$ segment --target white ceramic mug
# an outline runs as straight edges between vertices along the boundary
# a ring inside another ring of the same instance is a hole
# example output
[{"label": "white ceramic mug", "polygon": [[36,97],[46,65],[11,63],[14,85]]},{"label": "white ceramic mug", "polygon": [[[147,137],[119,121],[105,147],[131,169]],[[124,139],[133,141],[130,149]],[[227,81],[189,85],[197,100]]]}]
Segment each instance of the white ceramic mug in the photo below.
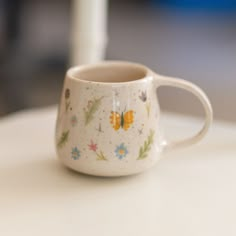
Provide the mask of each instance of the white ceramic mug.
[{"label": "white ceramic mug", "polygon": [[[83,173],[100,176],[120,176],[133,174],[141,172],[153,166],[160,158],[160,154],[165,148],[183,146],[189,145],[197,142],[205,136],[212,121],[212,109],[208,98],[200,88],[193,84],[184,80],[158,75],[145,66],[134,63],[118,61],[108,61],[97,64],[79,66],[69,69],[66,75],[59,109],[56,130],[56,144],[58,156],[62,163],[70,168]],[[201,102],[205,110],[206,118],[203,128],[194,136],[190,138],[172,143],[165,142],[160,134],[160,126],[159,122],[160,114],[160,110],[156,91],[159,86],[168,86],[177,87],[188,91],[194,94]]]}]

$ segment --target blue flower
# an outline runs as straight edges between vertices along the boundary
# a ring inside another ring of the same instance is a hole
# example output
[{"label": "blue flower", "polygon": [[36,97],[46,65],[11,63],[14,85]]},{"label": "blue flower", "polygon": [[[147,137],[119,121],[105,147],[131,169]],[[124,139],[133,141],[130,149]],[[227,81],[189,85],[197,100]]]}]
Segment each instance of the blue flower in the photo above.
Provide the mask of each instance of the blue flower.
[{"label": "blue flower", "polygon": [[120,145],[116,147],[115,151],[116,157],[120,158],[118,159],[123,159],[128,153],[128,151],[124,144],[125,143],[121,143]]},{"label": "blue flower", "polygon": [[72,148],[71,154],[71,158],[75,160],[78,160],[80,156],[80,152],[77,147],[73,147],[75,148]]}]

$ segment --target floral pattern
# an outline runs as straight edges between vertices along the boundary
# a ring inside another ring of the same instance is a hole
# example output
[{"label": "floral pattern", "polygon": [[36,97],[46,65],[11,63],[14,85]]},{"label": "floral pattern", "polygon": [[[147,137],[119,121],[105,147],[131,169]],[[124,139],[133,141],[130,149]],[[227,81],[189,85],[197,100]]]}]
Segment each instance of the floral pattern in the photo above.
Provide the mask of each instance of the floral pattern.
[{"label": "floral pattern", "polygon": [[[111,111],[110,116],[110,122],[113,129],[117,131],[120,129],[127,131],[131,126],[134,122],[134,115],[135,111],[131,110],[125,111],[126,109],[123,112]],[[85,117],[85,126],[92,122],[95,117],[96,119],[96,113],[101,105],[102,99],[105,97],[101,97],[92,99],[87,101],[87,106],[83,109]],[[139,151],[136,159],[141,160],[147,158],[149,152],[151,148],[153,143],[154,131],[150,130],[149,134],[143,144],[143,145],[139,147]],[[89,144],[87,144],[89,151],[93,152],[97,160],[101,160],[106,161],[108,160],[104,154],[104,152],[100,149],[98,144],[91,139]],[[123,141],[122,143],[116,146],[114,151],[114,155],[120,160],[125,158],[129,152],[127,147]],[[149,117],[151,106],[150,100],[148,102],[147,91],[141,91],[141,94],[138,96],[141,101],[146,109],[147,115]],[[69,139],[70,130],[68,129],[61,133],[57,143],[58,148],[61,148],[65,146]],[[71,92],[67,87],[64,93],[66,111],[68,111],[71,104],[70,100]],[[77,160],[81,157],[81,153],[78,147],[74,146],[71,150],[71,157],[73,160]],[[74,127],[78,125],[78,119],[77,115],[72,115],[69,120],[71,127]],[[100,133],[104,133],[101,126],[101,122],[99,122],[98,128],[94,128]],[[138,135],[143,135],[143,127],[139,127],[141,128],[137,128]],[[85,148],[82,150],[86,150]]]},{"label": "floral pattern", "polygon": [[65,131],[61,134],[61,135],[57,143],[57,147],[60,148],[61,148],[68,142],[69,136],[69,132],[70,134],[69,130]]},{"label": "floral pattern", "polygon": [[95,113],[96,113],[99,108],[101,104],[101,100],[104,98],[102,97],[98,98],[94,98],[93,100],[89,100],[87,104],[86,108],[84,108],[85,121],[85,125],[88,125],[94,118]]},{"label": "floral pattern", "polygon": [[70,89],[67,88],[65,91],[65,95],[64,93],[65,97],[65,105],[66,113],[69,109],[70,105],[71,104],[69,99],[70,97]]},{"label": "floral pattern", "polygon": [[147,100],[147,92],[146,91],[142,91],[141,94],[140,96],[139,94],[139,97],[142,102],[146,102]]},{"label": "floral pattern", "polygon": [[76,115],[73,115],[70,120],[70,122],[73,128],[74,127],[77,125],[78,122],[78,119]]},{"label": "floral pattern", "polygon": [[77,147],[73,147],[75,148],[72,148],[71,154],[71,158],[74,160],[78,160],[80,157],[80,152],[78,148]]},{"label": "floral pattern", "polygon": [[116,147],[115,152],[116,158],[117,156],[120,160],[124,158],[128,153],[128,152],[127,148],[124,143],[122,143]]},{"label": "floral pattern", "polygon": [[104,154],[101,150],[99,151],[97,151],[98,147],[96,143],[92,142],[94,141],[92,140],[91,140],[89,145],[88,143],[89,150],[93,151],[96,155],[97,156],[97,160],[105,160],[103,161],[107,160],[107,159]]},{"label": "floral pattern", "polygon": [[97,144],[95,144],[91,139],[91,143],[89,144],[88,145],[90,150],[94,151],[95,153],[97,150]]},{"label": "floral pattern", "polygon": [[70,90],[67,88],[65,91],[65,99],[69,99],[70,95]]},{"label": "floral pattern", "polygon": [[149,118],[151,106],[151,103],[147,101],[147,92],[146,91],[142,91],[141,94],[140,96],[139,94],[139,98],[144,104],[145,102],[146,113],[147,111],[147,115]]},{"label": "floral pattern", "polygon": [[150,132],[147,138],[147,140],[145,140],[144,145],[140,147],[139,152],[139,154],[137,160],[141,160],[147,158],[149,152],[153,143],[154,134],[154,130],[150,130]]}]

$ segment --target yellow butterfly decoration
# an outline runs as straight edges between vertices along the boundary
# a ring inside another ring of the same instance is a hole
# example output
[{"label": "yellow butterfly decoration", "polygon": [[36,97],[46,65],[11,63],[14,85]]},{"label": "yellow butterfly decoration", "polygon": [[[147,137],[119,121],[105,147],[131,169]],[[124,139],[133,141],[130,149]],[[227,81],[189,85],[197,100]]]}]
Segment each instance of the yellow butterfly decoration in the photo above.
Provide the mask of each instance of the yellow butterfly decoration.
[{"label": "yellow butterfly decoration", "polygon": [[132,123],[133,125],[134,119],[134,111],[130,110],[126,112],[122,112],[120,115],[118,112],[111,111],[110,120],[110,122],[112,126],[116,131],[120,129],[120,127],[124,129],[126,132],[130,127]]}]

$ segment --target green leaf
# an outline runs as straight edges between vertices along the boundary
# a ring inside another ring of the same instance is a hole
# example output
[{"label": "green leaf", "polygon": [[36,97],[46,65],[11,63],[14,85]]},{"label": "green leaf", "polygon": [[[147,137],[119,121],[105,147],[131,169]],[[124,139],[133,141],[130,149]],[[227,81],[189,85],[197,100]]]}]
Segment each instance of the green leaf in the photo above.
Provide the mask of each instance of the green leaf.
[{"label": "green leaf", "polygon": [[147,153],[143,155],[142,158],[143,159],[147,157]]},{"label": "green leaf", "polygon": [[107,159],[104,155],[102,151],[101,150],[99,154],[97,153],[96,152],[97,156],[97,160],[103,160],[107,161]]},{"label": "green leaf", "polygon": [[148,146],[148,142],[146,140],[144,143],[144,150],[146,150]]},{"label": "green leaf", "polygon": [[145,140],[143,147],[141,146],[139,150],[139,155],[137,159],[138,160],[139,160],[147,158],[148,154],[148,153],[151,149],[151,145],[153,144],[153,140],[154,132],[153,130],[150,130],[150,133],[148,137],[147,136],[147,140]]},{"label": "green leaf", "polygon": [[101,98],[95,99],[93,100],[91,105],[88,109],[84,111],[85,113],[85,125],[87,125],[94,119],[94,115],[99,108],[101,104],[101,99],[102,101],[103,97],[99,97]]},{"label": "green leaf", "polygon": [[143,147],[140,147],[140,155],[142,155],[144,150],[143,151]]},{"label": "green leaf", "polygon": [[69,136],[69,130],[68,130],[64,132],[63,132],[60,138],[59,139],[58,144],[57,142],[57,147],[60,148],[61,148],[65,145],[68,140]]}]

